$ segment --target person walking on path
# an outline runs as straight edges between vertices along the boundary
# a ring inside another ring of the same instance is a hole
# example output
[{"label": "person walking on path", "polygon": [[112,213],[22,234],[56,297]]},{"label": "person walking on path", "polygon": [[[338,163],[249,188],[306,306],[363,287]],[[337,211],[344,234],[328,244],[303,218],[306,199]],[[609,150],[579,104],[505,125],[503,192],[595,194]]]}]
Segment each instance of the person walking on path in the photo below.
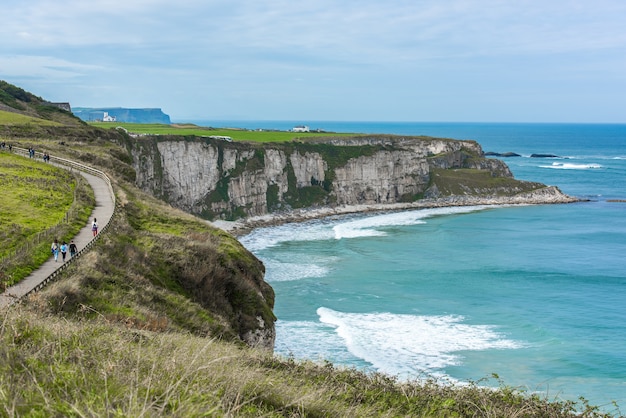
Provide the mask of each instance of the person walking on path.
[{"label": "person walking on path", "polygon": [[60,247],[60,249],[62,256],[62,261],[65,262],[66,260],[66,258],[68,247],[65,241],[64,240]]},{"label": "person walking on path", "polygon": [[98,227],[97,220],[95,217],[92,224],[92,232],[94,237],[96,236],[98,232]]},{"label": "person walking on path", "polygon": [[55,262],[57,262],[58,258],[59,250],[60,249],[59,246],[58,240],[55,238],[51,246],[51,251],[54,257]]},{"label": "person walking on path", "polygon": [[70,259],[74,257],[76,257],[75,256],[77,252],[77,247],[73,240],[72,239],[69,245]]}]

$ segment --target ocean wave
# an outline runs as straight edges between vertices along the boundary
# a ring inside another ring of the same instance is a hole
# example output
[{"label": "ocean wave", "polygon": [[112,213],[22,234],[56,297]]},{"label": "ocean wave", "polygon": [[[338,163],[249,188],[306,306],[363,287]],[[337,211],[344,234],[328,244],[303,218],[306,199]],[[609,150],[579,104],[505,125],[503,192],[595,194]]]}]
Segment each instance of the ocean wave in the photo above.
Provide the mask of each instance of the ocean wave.
[{"label": "ocean wave", "polygon": [[340,336],[349,352],[369,363],[378,371],[407,378],[416,378],[424,374],[437,374],[449,366],[459,365],[462,361],[462,357],[456,353],[469,350],[514,349],[524,347],[522,343],[505,338],[493,325],[471,325],[463,323],[465,317],[453,315],[435,316],[383,313],[345,313],[322,307],[316,310],[321,322],[335,327],[335,332]]},{"label": "ocean wave", "polygon": [[[536,160],[546,160],[550,161],[561,160],[626,160],[626,156],[620,155],[567,155],[551,157],[539,158],[533,157],[529,154],[524,154],[520,157]],[[510,161],[509,159],[504,161]]]},{"label": "ocean wave", "polygon": [[274,348],[275,355],[289,356],[293,356],[300,359],[319,360],[327,360],[331,358],[337,364],[363,366],[361,359],[356,358],[346,350],[342,339],[334,331],[334,327],[317,321],[283,321],[279,319],[275,322],[276,336],[276,340]]},{"label": "ocean wave", "polygon": [[612,155],[587,155],[583,156],[570,157],[568,158],[574,159],[587,160],[591,159],[600,160],[626,160],[626,156]]},{"label": "ocean wave", "polygon": [[326,266],[334,260],[330,259],[312,259],[309,257],[306,262],[292,262],[288,263],[279,261],[274,259],[263,260],[266,268],[265,280],[270,283],[275,282],[290,281],[311,278],[323,277],[329,274],[330,268]]},{"label": "ocean wave", "polygon": [[585,155],[587,156],[570,157],[573,159],[579,159],[586,160],[584,159],[590,160],[588,159],[605,160],[626,160],[626,156],[612,155]]},{"label": "ocean wave", "polygon": [[592,163],[588,164],[584,164],[566,163],[555,162],[550,165],[541,165],[538,167],[543,168],[557,169],[568,170],[579,170],[600,169],[604,167],[600,164]]},{"label": "ocean wave", "polygon": [[334,235],[335,239],[380,236],[386,236],[385,232],[376,228],[381,228],[395,226],[405,226],[425,223],[422,216],[413,211],[409,212],[405,212],[372,216],[341,223],[333,227]]},{"label": "ocean wave", "polygon": [[484,206],[474,206],[470,207],[457,207],[426,209],[398,212],[362,217],[337,224],[333,228],[335,239],[382,236],[387,234],[379,229],[382,228],[416,225],[426,223],[425,219],[432,217],[473,212],[484,209]]},{"label": "ocean wave", "polygon": [[381,229],[397,226],[405,226],[421,224],[425,223],[425,219],[436,216],[440,216],[467,213],[483,210],[487,206],[470,206],[468,207],[450,207],[413,210],[378,214],[374,215],[370,214],[348,215],[336,218],[328,218],[298,223],[291,223],[278,226],[256,229],[249,234],[242,236],[239,240],[248,250],[255,252],[278,245],[285,242],[312,241],[382,236],[386,235],[385,231]]},{"label": "ocean wave", "polygon": [[313,220],[300,223],[292,223],[276,226],[264,228],[258,228],[250,233],[239,238],[239,241],[249,250],[253,252],[276,246],[284,242],[326,240],[334,238],[333,230],[328,221],[318,220]]}]

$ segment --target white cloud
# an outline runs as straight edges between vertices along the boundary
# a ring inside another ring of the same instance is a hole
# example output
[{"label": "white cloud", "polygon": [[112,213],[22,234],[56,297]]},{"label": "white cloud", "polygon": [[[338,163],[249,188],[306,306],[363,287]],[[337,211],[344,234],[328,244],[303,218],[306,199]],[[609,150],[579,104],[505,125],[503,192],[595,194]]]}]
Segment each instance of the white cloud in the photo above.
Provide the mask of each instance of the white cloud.
[{"label": "white cloud", "polygon": [[[457,88],[460,95],[488,91],[506,98],[507,90],[532,89],[539,83],[547,87],[558,74],[562,80],[575,79],[578,84],[609,78],[625,88],[626,58],[626,32],[622,29],[626,16],[626,3],[616,0],[599,0],[593,3],[570,0],[551,1],[457,0],[442,2],[423,0],[358,1],[304,0],[297,2],[285,0],[189,0],[175,4],[161,0],[95,0],[87,2],[77,0],[9,2],[3,6],[3,24],[0,28],[0,44],[0,78],[17,77],[51,83],[56,81],[70,92],[73,85],[68,80],[80,80],[78,101],[101,100],[104,92],[145,91],[143,97],[161,102],[153,105],[167,106],[165,102],[187,94],[211,97],[220,93],[222,107],[232,106],[251,114],[256,111],[249,103],[267,100],[291,101],[290,109],[314,109],[316,104],[301,97],[278,95],[275,90],[307,92],[309,98],[324,95],[327,99],[316,106],[338,114],[364,105],[349,106],[341,96],[377,94],[407,102],[409,97],[455,96],[455,92],[442,90]],[[262,96],[246,102],[232,97],[233,93]],[[181,100],[173,105],[185,112],[197,111]],[[165,84],[176,85],[176,93],[161,88]],[[333,109],[327,98],[335,94],[334,103],[342,103]],[[546,88],[546,94],[559,94],[557,89]],[[105,83],[119,88],[97,88]],[[614,107],[618,98],[606,98]]]},{"label": "white cloud", "polygon": [[87,65],[68,61],[49,56],[38,56],[16,55],[14,56],[0,56],[0,74],[5,77],[22,77],[26,75],[30,77],[66,79],[77,77],[84,75],[92,71],[99,69],[97,66]]}]

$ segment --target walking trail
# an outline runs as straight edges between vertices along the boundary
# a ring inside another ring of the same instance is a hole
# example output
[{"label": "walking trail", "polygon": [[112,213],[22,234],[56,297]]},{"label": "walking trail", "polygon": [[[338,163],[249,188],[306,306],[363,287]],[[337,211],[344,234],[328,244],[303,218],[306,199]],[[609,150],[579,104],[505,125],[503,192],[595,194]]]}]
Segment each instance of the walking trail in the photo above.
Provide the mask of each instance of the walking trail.
[{"label": "walking trail", "polygon": [[[73,238],[79,252],[95,239],[91,229],[93,218],[97,219],[100,231],[108,224],[113,214],[115,207],[114,199],[111,188],[105,179],[82,171],[78,172],[87,179],[95,194],[96,205],[91,214],[88,224],[81,229],[77,235]],[[64,265],[60,252],[57,263],[52,256],[42,265],[35,271],[18,283],[6,289],[4,293],[0,294],[0,309],[4,308],[11,305],[35,289]],[[65,264],[69,263],[69,250]]]}]

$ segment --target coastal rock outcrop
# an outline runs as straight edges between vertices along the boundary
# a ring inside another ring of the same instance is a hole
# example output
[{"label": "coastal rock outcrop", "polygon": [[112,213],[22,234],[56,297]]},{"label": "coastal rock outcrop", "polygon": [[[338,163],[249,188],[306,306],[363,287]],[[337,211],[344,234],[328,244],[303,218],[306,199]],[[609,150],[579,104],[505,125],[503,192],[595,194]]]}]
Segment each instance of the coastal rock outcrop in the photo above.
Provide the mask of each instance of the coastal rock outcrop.
[{"label": "coastal rock outcrop", "polygon": [[[406,204],[428,199],[508,197],[523,201],[525,193],[544,189],[546,185],[515,180],[507,165],[500,160],[486,157],[477,142],[425,137],[405,137],[389,135],[360,135],[351,137],[332,137],[296,142],[264,144],[220,141],[212,138],[144,137],[132,140],[130,146],[137,175],[136,182],[138,186],[177,207],[210,220],[232,220],[288,212],[303,208],[334,208],[342,206]],[[551,191],[549,201],[564,201],[568,198],[556,189]]]}]

